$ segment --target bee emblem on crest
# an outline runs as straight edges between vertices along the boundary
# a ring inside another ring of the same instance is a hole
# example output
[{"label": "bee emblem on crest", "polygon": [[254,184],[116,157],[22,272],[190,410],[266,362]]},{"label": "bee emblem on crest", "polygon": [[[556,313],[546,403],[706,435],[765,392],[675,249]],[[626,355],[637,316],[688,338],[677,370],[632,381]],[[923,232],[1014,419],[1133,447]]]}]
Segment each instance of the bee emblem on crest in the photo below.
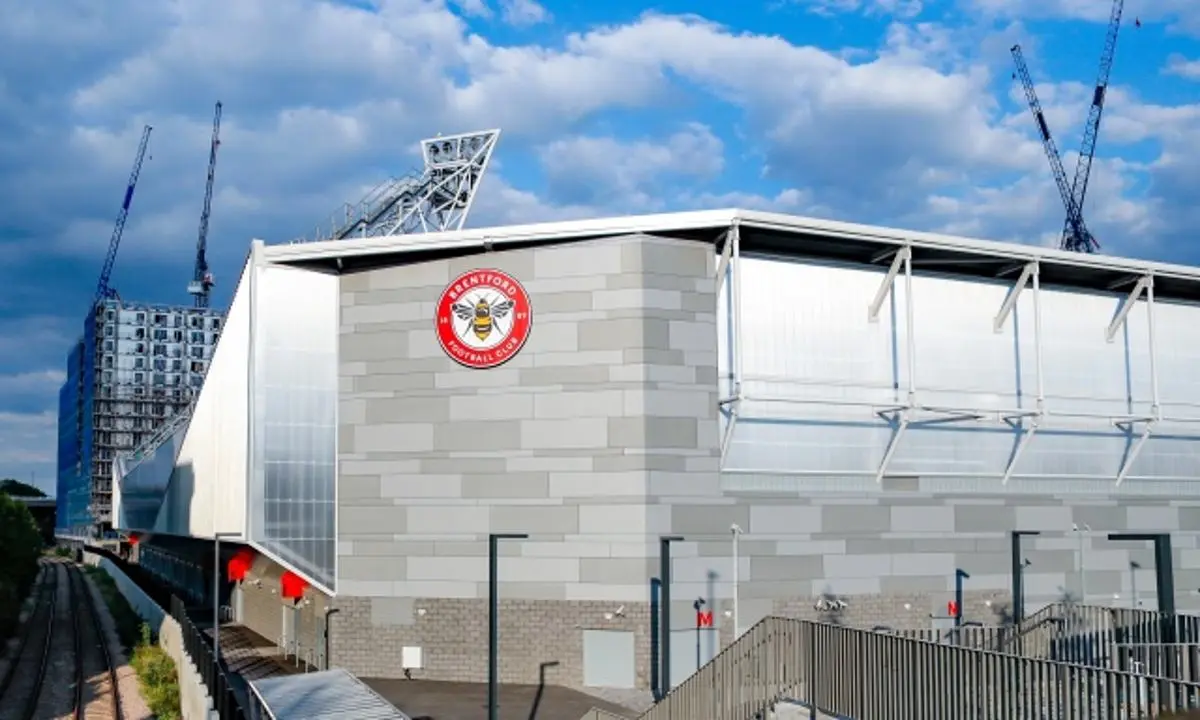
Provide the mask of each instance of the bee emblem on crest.
[{"label": "bee emblem on crest", "polygon": [[473,301],[454,303],[451,308],[458,318],[466,323],[463,335],[473,333],[481,342],[486,341],[496,328],[496,321],[503,319],[509,314],[515,304],[512,300],[504,299],[493,303],[488,301],[485,297],[481,296]]}]

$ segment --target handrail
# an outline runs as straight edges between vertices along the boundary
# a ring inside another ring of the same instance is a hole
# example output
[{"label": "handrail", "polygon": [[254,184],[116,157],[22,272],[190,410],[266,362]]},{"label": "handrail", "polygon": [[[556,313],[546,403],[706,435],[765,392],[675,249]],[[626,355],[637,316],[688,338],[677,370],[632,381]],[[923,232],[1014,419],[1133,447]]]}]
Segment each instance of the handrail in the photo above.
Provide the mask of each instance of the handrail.
[{"label": "handrail", "polygon": [[743,720],[768,711],[780,700],[802,700],[828,715],[855,718],[888,717],[936,717],[1020,720],[1053,716],[1062,720],[1155,716],[1161,711],[1200,706],[1200,683],[1156,674],[1017,655],[804,620],[770,617],[763,619],[644,714],[639,720]]}]

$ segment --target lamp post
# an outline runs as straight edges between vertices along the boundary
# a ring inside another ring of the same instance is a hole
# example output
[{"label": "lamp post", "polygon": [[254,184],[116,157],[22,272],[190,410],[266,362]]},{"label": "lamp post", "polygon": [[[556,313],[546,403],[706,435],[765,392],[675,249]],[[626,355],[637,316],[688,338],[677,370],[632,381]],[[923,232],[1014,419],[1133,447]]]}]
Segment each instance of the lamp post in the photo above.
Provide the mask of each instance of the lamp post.
[{"label": "lamp post", "polygon": [[1015,530],[1010,532],[1011,554],[1011,572],[1013,620],[1014,624],[1019,624],[1024,618],[1024,590],[1023,586],[1024,558],[1022,552],[1022,538],[1026,536],[1040,536],[1040,531],[1027,531]]},{"label": "lamp post", "polygon": [[1080,604],[1087,604],[1086,571],[1086,537],[1085,532],[1089,534],[1092,530],[1088,524],[1074,524],[1073,528],[1078,537],[1079,553],[1079,574]]},{"label": "lamp post", "polygon": [[332,607],[327,607],[325,610],[324,634],[325,666],[326,671],[331,668],[331,662],[330,622],[332,616],[340,611],[340,608]]},{"label": "lamp post", "polygon": [[1141,564],[1135,561],[1130,561],[1129,565],[1131,585],[1131,606],[1133,609],[1137,609],[1140,603],[1138,595],[1136,576],[1137,570],[1141,569]]},{"label": "lamp post", "polygon": [[213,602],[213,650],[215,670],[220,672],[220,616],[219,612],[220,604],[220,581],[222,573],[220,548],[221,538],[235,538],[240,537],[240,533],[226,532],[214,532]]},{"label": "lamp post", "polygon": [[739,538],[743,531],[736,523],[730,526],[732,538],[732,565],[733,641],[737,640],[740,636],[739,591],[739,565],[740,559]]},{"label": "lamp post", "polygon": [[663,695],[668,694],[672,685],[671,672],[671,566],[670,543],[685,539],[681,536],[660,536],[660,606],[662,618],[660,625],[661,638],[660,643],[660,655],[662,666],[660,674]]},{"label": "lamp post", "polygon": [[488,650],[488,720],[498,720],[498,609],[498,545],[501,540],[520,540],[529,538],[527,533],[491,533],[489,537],[489,627]]}]

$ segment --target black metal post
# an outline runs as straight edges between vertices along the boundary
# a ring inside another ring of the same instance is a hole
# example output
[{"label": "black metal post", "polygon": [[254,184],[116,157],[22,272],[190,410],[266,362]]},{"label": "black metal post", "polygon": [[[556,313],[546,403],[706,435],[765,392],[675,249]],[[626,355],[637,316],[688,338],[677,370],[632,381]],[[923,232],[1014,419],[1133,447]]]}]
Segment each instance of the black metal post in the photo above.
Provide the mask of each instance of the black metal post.
[{"label": "black metal post", "polygon": [[704,598],[698,598],[694,601],[693,606],[696,615],[695,620],[696,659],[696,665],[697,671],[701,666],[701,613],[705,603]]},{"label": "black metal post", "polygon": [[677,541],[683,541],[683,536],[660,536],[660,604],[661,616],[660,631],[661,635],[660,644],[661,667],[660,680],[663,696],[670,692],[671,685],[671,602],[671,566],[670,543]]},{"label": "black metal post", "polygon": [[1012,615],[1014,624],[1018,624],[1025,618],[1025,610],[1023,582],[1024,562],[1022,550],[1022,536],[1040,536],[1040,531],[1025,531],[1015,530],[1010,532],[1011,553]]},{"label": "black metal post", "polygon": [[503,539],[528,539],[528,534],[508,533],[491,533],[489,537],[489,616],[488,659],[488,720],[498,720],[498,657],[499,643],[498,612],[498,542]]},{"label": "black metal post", "polygon": [[956,569],[955,578],[955,608],[954,621],[955,627],[961,626],[963,615],[963,591],[964,581],[970,578],[970,575],[962,569]]},{"label": "black metal post", "polygon": [[[1154,544],[1154,553],[1157,602],[1159,616],[1159,642],[1169,645],[1178,642],[1175,590],[1171,539],[1169,533],[1110,533],[1107,538],[1111,541],[1148,541]],[[1167,661],[1166,676],[1176,678],[1178,667],[1177,656],[1173,653],[1167,653]]]},{"label": "black metal post", "polygon": [[662,699],[663,694],[660,679],[660,658],[659,654],[660,636],[660,624],[659,619],[661,582],[659,578],[654,577],[650,578],[650,681],[653,698],[656,702]]},{"label": "black metal post", "polygon": [[324,638],[324,647],[325,669],[331,669],[331,644],[330,639],[331,635],[330,626],[330,621],[332,616],[341,610],[335,607],[331,607],[325,609]]},{"label": "black metal post", "polygon": [[1107,538],[1111,541],[1126,541],[1130,542],[1147,541],[1154,543],[1154,550],[1157,600],[1159,613],[1172,615],[1176,614],[1176,608],[1171,539],[1169,533],[1110,533]]}]

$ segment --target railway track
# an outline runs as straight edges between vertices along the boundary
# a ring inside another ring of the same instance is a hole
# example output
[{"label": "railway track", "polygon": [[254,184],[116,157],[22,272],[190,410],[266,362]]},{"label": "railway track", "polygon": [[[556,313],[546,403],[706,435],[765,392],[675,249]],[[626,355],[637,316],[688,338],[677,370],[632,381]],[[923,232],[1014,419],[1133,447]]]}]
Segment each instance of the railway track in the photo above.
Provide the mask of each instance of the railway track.
[{"label": "railway track", "polygon": [[0,681],[0,720],[122,720],[116,675],[111,660],[100,614],[81,570],[75,565],[55,559],[42,560],[43,567],[33,610],[21,629],[13,657]]}]

